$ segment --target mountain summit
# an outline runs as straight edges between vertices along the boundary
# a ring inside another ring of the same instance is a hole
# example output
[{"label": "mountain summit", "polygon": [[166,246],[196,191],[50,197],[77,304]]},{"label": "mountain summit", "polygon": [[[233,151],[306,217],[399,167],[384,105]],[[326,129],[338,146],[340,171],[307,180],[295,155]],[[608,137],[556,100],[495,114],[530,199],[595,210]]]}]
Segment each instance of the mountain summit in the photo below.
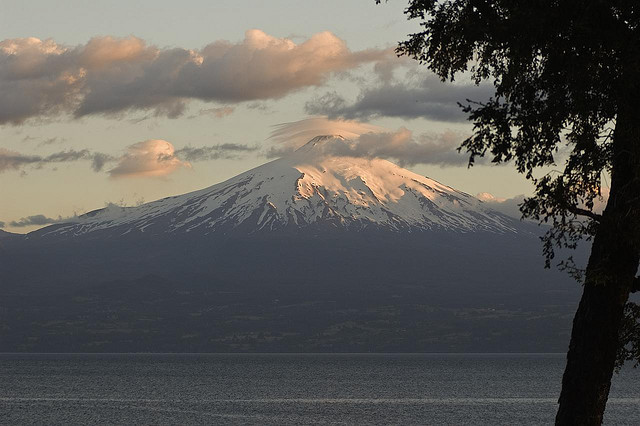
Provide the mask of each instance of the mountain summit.
[{"label": "mountain summit", "polygon": [[352,142],[339,135],[324,135],[315,137],[294,152],[210,187],[183,195],[166,198],[135,207],[110,206],[79,217],[76,222],[54,226],[42,233],[78,235],[108,229],[123,234],[135,231],[156,234],[184,232],[208,233],[240,231],[244,233],[278,230],[288,228],[325,227],[361,230],[371,228],[395,231],[408,230],[437,230],[462,232],[485,231],[500,233],[516,233],[519,221],[492,210],[475,197],[400,167],[384,159],[356,157],[350,154]]}]

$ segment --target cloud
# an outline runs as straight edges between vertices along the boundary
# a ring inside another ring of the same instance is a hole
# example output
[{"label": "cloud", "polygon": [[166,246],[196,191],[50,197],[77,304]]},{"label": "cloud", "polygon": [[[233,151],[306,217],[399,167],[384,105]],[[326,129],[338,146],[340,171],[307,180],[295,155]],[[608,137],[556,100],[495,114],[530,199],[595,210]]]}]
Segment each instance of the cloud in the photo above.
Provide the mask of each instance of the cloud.
[{"label": "cloud", "polygon": [[259,147],[255,146],[251,146],[240,144],[227,143],[210,146],[196,147],[188,146],[175,151],[175,156],[190,162],[211,160],[220,159],[229,159],[236,158],[240,154],[257,151]]},{"label": "cloud", "polygon": [[48,217],[39,213],[38,215],[35,215],[21,218],[17,221],[13,221],[9,222],[9,226],[14,227],[39,226],[60,223],[68,222],[74,218],[66,218],[58,217],[57,219]]},{"label": "cloud", "polygon": [[154,139],[137,143],[127,147],[125,154],[115,160],[118,164],[107,172],[112,178],[131,177],[161,177],[183,168],[191,168],[191,162],[204,161],[223,158],[227,159],[236,158],[240,155],[249,152],[256,151],[258,147],[229,143],[209,146],[193,147],[189,146],[176,150],[174,146],[166,140]]},{"label": "cloud", "polygon": [[25,155],[12,151],[0,148],[0,173],[12,169],[16,170],[20,169],[23,165],[28,164],[33,164],[42,161],[42,157],[38,156],[33,156]]},{"label": "cloud", "polygon": [[394,55],[388,57],[383,60],[377,61],[374,66],[374,71],[381,83],[390,83],[394,79],[397,69],[402,68],[409,68],[411,73],[415,73],[420,67],[413,59],[406,56],[401,56],[399,57]]},{"label": "cloud", "polygon": [[263,112],[266,112],[270,110],[266,102],[252,102],[247,104],[246,103],[246,108],[250,110],[255,110]]},{"label": "cloud", "polygon": [[148,140],[128,146],[123,154],[118,156],[86,150],[70,150],[57,152],[46,156],[24,154],[0,148],[0,173],[11,170],[23,170],[27,167],[41,168],[48,164],[84,161],[90,161],[92,170],[100,173],[109,163],[118,163],[115,167],[107,172],[113,177],[154,176],[164,176],[182,167],[190,167],[190,162],[204,161],[219,159],[237,159],[248,153],[257,151],[259,147],[240,144],[228,143],[196,147],[189,146],[176,150],[171,143],[163,140]]},{"label": "cloud", "polygon": [[519,209],[525,198],[524,194],[517,195],[511,198],[504,198],[496,197],[490,193],[486,192],[483,192],[476,195],[476,197],[485,203],[490,208],[509,216],[519,219],[523,216]]},{"label": "cloud", "polygon": [[7,39],[0,42],[0,124],[7,123],[19,124],[32,117],[47,117],[69,114],[78,117],[95,114],[118,115],[130,110],[151,110],[154,114],[177,118],[184,112],[188,99],[227,103],[232,103],[280,98],[305,87],[323,85],[333,73],[352,69],[362,64],[376,62],[392,55],[392,50],[371,49],[354,52],[348,49],[345,42],[329,32],[321,32],[298,44],[287,38],[276,38],[256,29],[246,31],[244,40],[236,43],[216,41],[199,50],[179,48],[159,48],[133,36],[125,38],[97,37],[82,45],[73,47],[61,45],[50,39],[44,41],[36,38]]},{"label": "cloud", "polygon": [[212,108],[204,109],[200,109],[199,114],[202,115],[211,115],[217,118],[222,118],[226,116],[230,115],[234,112],[235,108],[233,107],[226,106],[224,107]]},{"label": "cloud", "polygon": [[416,136],[409,130],[403,127],[394,132],[381,127],[349,120],[331,120],[325,117],[315,117],[295,122],[279,124],[272,133],[270,139],[274,145],[265,152],[268,157],[275,157],[288,154],[306,143],[314,137],[320,135],[341,135],[346,141],[335,141],[330,144],[322,145],[323,153],[327,155],[335,155],[372,158],[377,157],[390,159],[403,166],[419,164],[431,164],[443,166],[466,166],[468,162],[468,155],[456,151],[465,136],[459,133],[451,131],[440,133],[427,133]]},{"label": "cloud", "polygon": [[53,137],[44,140],[38,144],[39,147],[49,145],[60,143],[65,141],[67,139],[63,138]]},{"label": "cloud", "polygon": [[1,221],[0,222],[0,228],[4,228],[5,226],[5,222]]},{"label": "cloud", "polygon": [[405,128],[401,128],[394,132],[370,133],[361,135],[355,140],[332,144],[326,146],[327,153],[334,155],[374,158],[383,158],[390,159],[402,166],[407,166],[419,164],[429,164],[443,166],[466,166],[468,162],[468,156],[457,152],[457,148],[465,137],[460,134],[450,131],[438,134],[421,134],[415,138],[411,131]]},{"label": "cloud", "polygon": [[[519,208],[526,198],[524,194],[517,195],[511,198],[504,198],[496,197],[490,193],[486,192],[483,192],[476,195],[476,197],[487,204],[492,209],[513,217],[520,219],[522,215]],[[596,213],[601,214],[607,203],[610,189],[607,187],[601,187],[601,196],[594,199],[594,207],[590,210]],[[583,204],[581,207],[586,208]]]},{"label": "cloud", "polygon": [[420,80],[408,83],[393,82],[389,81],[390,77],[384,73],[386,80],[379,86],[363,89],[356,100],[350,103],[337,92],[329,92],[306,103],[305,112],[314,115],[325,115],[332,119],[337,118],[367,120],[377,117],[397,117],[405,119],[423,118],[440,121],[453,122],[466,121],[466,116],[459,107],[458,102],[464,103],[468,99],[479,101],[486,101],[493,93],[493,87],[486,85],[478,86],[471,84],[461,84],[443,83],[435,76],[429,76]]},{"label": "cloud", "polygon": [[76,162],[82,160],[95,160],[96,156],[104,154],[99,154],[93,153],[85,149],[80,151],[70,150],[57,152],[46,156],[34,155],[28,155],[0,148],[0,173],[10,170],[18,170],[29,165],[39,168],[47,164],[56,163]]},{"label": "cloud", "polygon": [[93,155],[91,168],[96,172],[99,172],[103,170],[104,166],[108,163],[115,160],[115,157],[107,154],[101,153],[94,153]]},{"label": "cloud", "polygon": [[109,175],[114,178],[123,177],[152,177],[165,176],[183,167],[191,167],[190,163],[183,161],[176,157],[175,153],[175,149],[172,144],[164,140],[155,139],[153,140],[148,140],[131,145],[127,149],[126,153],[118,159],[118,164],[113,168],[108,171]]},{"label": "cloud", "polygon": [[338,134],[349,139],[356,138],[363,134],[374,132],[382,132],[386,130],[381,127],[349,120],[331,120],[325,117],[313,117],[293,122],[283,123],[275,125],[269,139],[274,145],[267,152],[267,157],[275,157],[287,154],[302,146],[314,137],[320,135],[327,135]]}]

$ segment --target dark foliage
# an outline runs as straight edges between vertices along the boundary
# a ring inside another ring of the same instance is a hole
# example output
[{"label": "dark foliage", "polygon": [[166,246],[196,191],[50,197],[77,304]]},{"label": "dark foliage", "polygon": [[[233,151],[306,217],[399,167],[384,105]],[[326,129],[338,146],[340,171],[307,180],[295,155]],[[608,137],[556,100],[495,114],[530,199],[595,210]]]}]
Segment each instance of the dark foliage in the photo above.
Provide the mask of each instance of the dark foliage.
[{"label": "dark foliage", "polygon": [[616,369],[618,372],[622,367],[626,361],[632,361],[634,368],[640,365],[640,306],[633,303],[628,303],[625,307],[625,315],[622,326],[620,335],[621,339],[621,344],[618,350]]},{"label": "dark foliage", "polygon": [[[607,397],[616,349],[618,353],[618,364],[639,355],[638,322],[640,307],[630,304],[624,305],[630,292],[640,250],[640,223],[635,217],[640,214],[640,158],[637,104],[640,93],[640,2],[625,0],[556,1],[550,0],[410,0],[405,12],[409,19],[418,19],[423,29],[399,44],[396,53],[415,58],[447,82],[461,75],[470,76],[476,83],[491,81],[495,89],[494,96],[484,103],[469,101],[462,106],[474,126],[474,133],[459,147],[470,154],[470,167],[478,157],[489,156],[494,163],[513,162],[517,170],[535,183],[535,193],[521,205],[522,216],[552,225],[542,240],[547,268],[552,264],[557,248],[575,248],[580,240],[594,241],[593,250],[584,278],[585,292],[576,316],[557,420],[558,424],[600,424]],[[612,184],[607,206],[603,214],[594,210],[594,204],[603,194],[604,181],[610,177]],[[582,280],[583,273],[569,258],[558,265]],[[581,378],[579,371],[593,367],[593,371]],[[619,348],[614,345],[616,333],[620,334]],[[582,396],[576,390],[589,385]]]},{"label": "dark foliage", "polygon": [[[615,101],[627,88],[628,79],[623,66],[626,57],[638,55],[639,4],[629,1],[484,1],[480,0],[436,1],[412,0],[405,12],[410,19],[420,19],[423,31],[410,35],[408,40],[400,43],[397,52],[417,59],[445,80],[452,80],[461,73],[467,73],[478,83],[484,80],[493,81],[496,95],[485,103],[469,101],[463,108],[474,125],[473,135],[464,141],[460,149],[469,152],[471,167],[477,157],[489,155],[494,163],[513,161],[518,171],[534,182],[536,189],[534,196],[527,198],[521,207],[522,216],[553,225],[542,239],[547,268],[551,265],[557,247],[575,248],[580,240],[592,240],[602,216],[594,210],[594,201],[602,195],[603,181],[612,171],[612,139],[618,105]],[[583,273],[569,257],[558,264],[581,282]]]},{"label": "dark foliage", "polygon": [[491,80],[495,87],[495,96],[485,103],[468,102],[464,108],[474,125],[474,134],[460,147],[470,153],[470,166],[478,158],[489,154],[494,163],[513,161],[517,169],[536,184],[536,194],[526,200],[521,209],[524,216],[551,223],[553,227],[545,238],[545,252],[548,262],[554,257],[554,246],[574,247],[578,239],[595,235],[600,215],[593,211],[594,200],[602,196],[603,176],[611,172],[611,138],[617,112],[616,95],[626,87],[620,52],[636,53],[632,33],[638,19],[631,2],[517,1],[468,1],[411,1],[406,12],[410,19],[419,18],[424,31],[410,35],[410,39],[399,44],[398,53],[416,58],[445,80],[452,80],[460,73],[469,73],[475,81]]}]

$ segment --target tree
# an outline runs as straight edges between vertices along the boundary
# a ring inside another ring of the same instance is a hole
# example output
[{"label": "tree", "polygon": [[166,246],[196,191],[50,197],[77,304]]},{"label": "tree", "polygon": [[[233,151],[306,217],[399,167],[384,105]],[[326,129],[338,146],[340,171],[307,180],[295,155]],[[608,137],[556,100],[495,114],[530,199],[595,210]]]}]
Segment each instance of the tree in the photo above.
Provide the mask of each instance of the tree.
[{"label": "tree", "polygon": [[[399,44],[397,53],[415,58],[447,81],[467,72],[476,82],[489,81],[495,86],[494,97],[483,103],[469,101],[464,108],[473,124],[474,132],[460,147],[470,153],[470,166],[478,156],[490,156],[495,163],[513,161],[518,171],[535,183],[535,192],[521,207],[522,215],[552,225],[543,238],[548,267],[558,247],[574,248],[582,237],[592,242],[591,254],[583,278],[583,294],[574,320],[556,421],[558,425],[592,425],[601,423],[608,395],[622,328],[633,329],[626,321],[624,311],[630,293],[636,289],[635,275],[640,257],[640,41],[640,3],[631,0],[410,0],[406,13],[410,19],[420,20],[421,30]],[[594,201],[602,195],[603,181],[608,175],[611,180],[608,201],[602,214],[594,212]],[[557,168],[558,157],[567,152],[562,169],[543,173],[550,168]],[[571,258],[560,265],[572,269]]]}]

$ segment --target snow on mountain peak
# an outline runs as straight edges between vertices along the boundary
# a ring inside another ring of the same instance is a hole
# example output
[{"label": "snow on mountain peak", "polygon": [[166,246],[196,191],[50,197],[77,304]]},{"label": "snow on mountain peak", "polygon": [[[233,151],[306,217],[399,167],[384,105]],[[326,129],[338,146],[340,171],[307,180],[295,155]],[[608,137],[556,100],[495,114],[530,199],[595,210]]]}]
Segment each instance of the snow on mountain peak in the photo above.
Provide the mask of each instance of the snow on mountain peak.
[{"label": "snow on mountain peak", "polygon": [[79,218],[77,223],[60,225],[50,232],[78,234],[110,229],[122,234],[134,231],[157,233],[196,232],[205,234],[240,229],[248,233],[296,227],[301,228],[317,225],[351,229],[380,228],[394,231],[409,230],[451,230],[460,232],[481,231],[500,232],[517,232],[513,219],[491,210],[477,198],[405,169],[383,159],[354,157],[349,155],[349,140],[339,135],[323,135],[315,137],[291,154],[243,173],[226,181],[198,191],[155,201],[135,207],[110,207]]},{"label": "snow on mountain peak", "polygon": [[303,145],[295,150],[295,152],[300,153],[306,152],[313,153],[313,155],[319,155],[326,154],[326,150],[335,150],[345,146],[346,139],[340,135],[320,135],[313,138]]}]

